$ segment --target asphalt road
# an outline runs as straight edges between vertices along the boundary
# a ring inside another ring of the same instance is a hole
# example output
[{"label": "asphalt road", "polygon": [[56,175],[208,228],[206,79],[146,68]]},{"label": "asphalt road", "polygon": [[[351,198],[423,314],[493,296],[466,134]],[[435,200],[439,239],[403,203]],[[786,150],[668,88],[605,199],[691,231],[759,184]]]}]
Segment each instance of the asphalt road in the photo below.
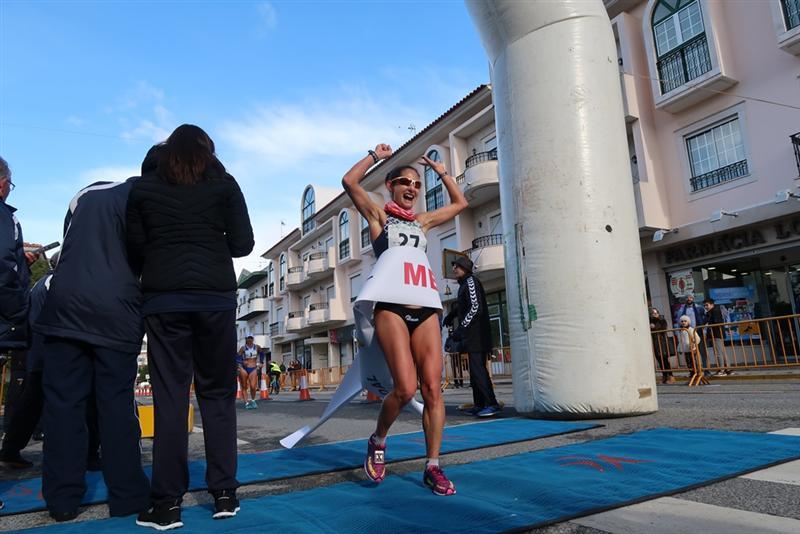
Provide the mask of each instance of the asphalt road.
[{"label": "asphalt road", "polygon": [[[653,427],[698,428],[767,432],[800,426],[800,379],[776,381],[715,381],[713,385],[690,389],[682,384],[659,386],[659,412],[645,416],[598,420],[602,427],[582,432],[446,455],[442,460],[443,465],[463,463],[591,440]],[[299,402],[297,392],[284,392],[269,401],[261,401],[257,410],[244,410],[241,401],[237,405],[239,449],[242,453],[262,451],[278,448],[280,439],[304,425],[314,423],[333,392],[329,391],[311,391],[315,400]],[[800,487],[740,478],[736,478],[673,496],[680,499],[800,520]],[[355,400],[346,406],[307,440],[306,445],[366,437],[373,431],[379,406]],[[243,486],[238,493],[244,498],[292,491],[363,478],[361,469]],[[474,420],[458,411],[457,406],[471,401],[471,391],[467,389],[448,389],[445,393],[448,426]],[[4,517],[0,520],[0,532],[49,524],[50,520],[44,512]],[[36,464],[32,470],[0,472],[0,478],[35,477],[41,465],[41,444],[33,444],[22,453]],[[550,534],[607,532],[573,522],[567,522],[534,531]],[[515,416],[511,383],[499,383],[496,388],[497,397],[507,405],[501,417]],[[402,413],[391,432],[407,432],[421,429],[419,417],[411,413]],[[390,473],[419,472],[423,465],[420,459],[390,465]],[[202,432],[190,434],[190,457],[201,458],[203,454]],[[108,512],[104,504],[86,508],[78,520],[106,517]],[[185,505],[210,502],[210,498],[204,490],[187,495]],[[143,440],[144,461],[149,464],[152,445],[151,440]],[[202,422],[198,416],[194,424],[201,428]],[[720,461],[724,461],[724,451],[720,451]]]}]

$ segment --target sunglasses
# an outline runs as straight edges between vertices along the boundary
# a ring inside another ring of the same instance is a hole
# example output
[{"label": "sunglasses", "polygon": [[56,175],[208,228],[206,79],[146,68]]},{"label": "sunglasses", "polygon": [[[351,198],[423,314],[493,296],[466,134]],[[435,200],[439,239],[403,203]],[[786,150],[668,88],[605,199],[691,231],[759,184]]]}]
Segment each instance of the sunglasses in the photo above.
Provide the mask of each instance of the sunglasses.
[{"label": "sunglasses", "polygon": [[397,183],[403,186],[410,187],[412,186],[418,190],[420,190],[422,186],[422,182],[419,180],[414,180],[404,177],[400,177],[398,178],[392,179],[390,183],[393,184]]}]

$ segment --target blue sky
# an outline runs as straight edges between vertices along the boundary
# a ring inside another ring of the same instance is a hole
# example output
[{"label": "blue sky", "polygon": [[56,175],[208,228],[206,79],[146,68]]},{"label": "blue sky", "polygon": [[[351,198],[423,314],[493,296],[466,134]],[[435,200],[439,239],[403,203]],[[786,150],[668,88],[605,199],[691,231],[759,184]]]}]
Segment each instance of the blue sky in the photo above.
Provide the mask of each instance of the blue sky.
[{"label": "blue sky", "polygon": [[409,124],[421,129],[479,84],[488,82],[488,63],[462,1],[377,2],[111,1],[34,1],[0,0],[0,154],[10,163],[16,188],[8,202],[18,208],[26,240],[45,243],[60,239],[61,225],[68,202],[79,188],[96,180],[119,180],[135,174],[147,149],[185,121],[201,126],[214,138],[219,156],[243,188],[256,234],[256,249],[250,259],[237,262],[237,267],[258,268],[258,255],[279,238],[281,219],[288,230],[298,225],[301,192],[308,182],[338,188],[341,176],[360,155],[380,141],[399,145],[410,137]]}]

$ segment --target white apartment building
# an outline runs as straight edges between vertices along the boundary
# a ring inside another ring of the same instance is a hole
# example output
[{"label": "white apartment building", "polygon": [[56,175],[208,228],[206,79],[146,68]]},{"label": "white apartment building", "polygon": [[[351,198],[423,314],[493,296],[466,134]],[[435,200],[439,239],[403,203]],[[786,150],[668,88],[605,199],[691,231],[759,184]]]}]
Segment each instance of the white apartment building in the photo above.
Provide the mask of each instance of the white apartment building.
[{"label": "white apartment building", "polygon": [[[653,304],[667,316],[690,291],[699,300],[709,295],[724,307],[730,321],[800,312],[800,204],[797,197],[800,171],[800,0],[777,0],[730,2],[718,0],[605,0],[616,40],[633,181],[648,294]],[[364,223],[345,194],[308,185],[298,203],[298,228],[261,255],[271,262],[265,271],[240,277],[239,338],[249,331],[280,360],[296,358],[312,369],[350,364],[354,355],[352,303],[375,260]],[[507,347],[508,326],[496,143],[491,87],[481,85],[397,150],[393,158],[371,170],[364,183],[379,199],[388,200],[382,178],[393,165],[415,164],[422,154],[442,160],[464,190],[471,206],[453,221],[428,232],[428,252],[446,308],[456,295],[457,283],[444,279],[443,249],[469,252],[488,293],[495,347]],[[446,193],[431,170],[419,167],[426,191],[418,200],[417,211],[433,209],[447,202]],[[585,313],[592,313],[591,295],[583,303],[563,303]],[[532,282],[569,284],[566,279]]]}]

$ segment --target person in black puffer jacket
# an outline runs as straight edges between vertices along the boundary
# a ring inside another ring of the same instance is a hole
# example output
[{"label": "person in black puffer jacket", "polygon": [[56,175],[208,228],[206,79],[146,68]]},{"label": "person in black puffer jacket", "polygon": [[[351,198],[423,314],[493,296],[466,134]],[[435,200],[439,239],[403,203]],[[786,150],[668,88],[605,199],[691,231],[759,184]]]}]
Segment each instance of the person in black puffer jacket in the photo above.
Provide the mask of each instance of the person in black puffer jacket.
[{"label": "person in black puffer jacket", "polygon": [[231,258],[246,256],[254,247],[253,233],[245,201],[237,183],[216,157],[213,141],[201,128],[183,124],[159,147],[157,171],[143,176],[134,185],[129,198],[127,220],[129,257],[142,268],[143,311],[148,342],[148,360],[156,409],[151,498],[151,508],[138,516],[137,524],[160,529],[181,527],[180,504],[188,486],[188,438],[186,428],[190,384],[193,378],[203,421],[207,467],[206,475],[209,491],[215,498],[214,518],[232,517],[239,509],[237,490],[236,397],[236,332],[235,328],[236,282]]}]

